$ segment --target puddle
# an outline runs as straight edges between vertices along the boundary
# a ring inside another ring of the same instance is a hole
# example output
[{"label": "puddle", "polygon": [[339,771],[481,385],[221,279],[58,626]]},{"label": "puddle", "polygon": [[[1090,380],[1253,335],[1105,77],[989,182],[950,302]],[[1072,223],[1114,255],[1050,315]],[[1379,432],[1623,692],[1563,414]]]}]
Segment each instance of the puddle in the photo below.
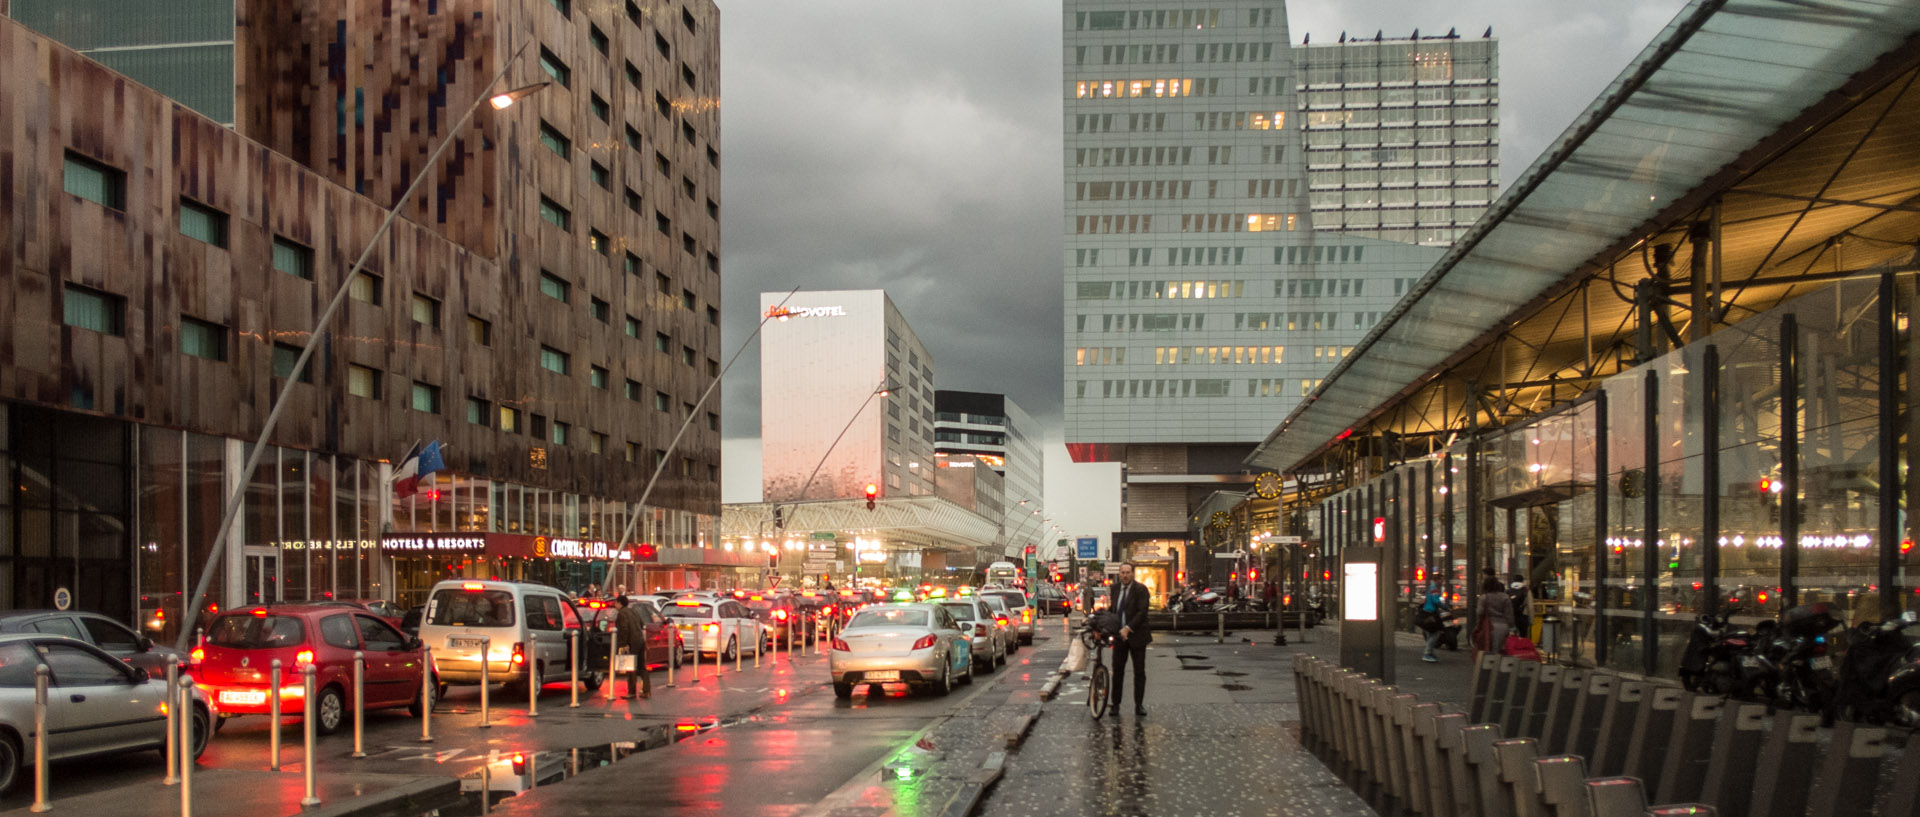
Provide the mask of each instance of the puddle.
[{"label": "puddle", "polygon": [[1226,677],[1238,677],[1247,675],[1247,673],[1238,671],[1220,671],[1216,674]]},{"label": "puddle", "polygon": [[388,817],[470,817],[489,813],[493,805],[535,788],[560,782],[589,771],[609,766],[638,753],[668,746],[724,727],[767,720],[764,715],[742,714],[726,718],[685,719],[641,728],[639,739],[566,749],[535,752],[493,752],[479,771],[463,776],[460,780],[459,793],[439,802],[400,808],[384,813]]},{"label": "puddle", "polygon": [[1182,660],[1205,660],[1209,656],[1202,655],[1176,654],[1175,657]]},{"label": "puddle", "polygon": [[1214,668],[1210,665],[1184,665],[1179,669],[1191,671],[1198,671],[1211,670]]},{"label": "puddle", "polygon": [[1252,687],[1246,685],[1229,683],[1231,684],[1224,684],[1223,689],[1230,691],[1247,691],[1252,689]]}]

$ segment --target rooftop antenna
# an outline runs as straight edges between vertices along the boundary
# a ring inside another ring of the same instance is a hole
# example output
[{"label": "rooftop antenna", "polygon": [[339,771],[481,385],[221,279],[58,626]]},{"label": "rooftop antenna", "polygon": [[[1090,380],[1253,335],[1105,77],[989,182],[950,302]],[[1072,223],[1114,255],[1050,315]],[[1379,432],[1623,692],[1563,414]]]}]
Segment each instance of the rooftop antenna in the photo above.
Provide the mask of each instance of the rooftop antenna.
[{"label": "rooftop antenna", "polygon": [[1492,35],[1492,29],[1490,25],[1483,34],[1483,38],[1490,39]]}]

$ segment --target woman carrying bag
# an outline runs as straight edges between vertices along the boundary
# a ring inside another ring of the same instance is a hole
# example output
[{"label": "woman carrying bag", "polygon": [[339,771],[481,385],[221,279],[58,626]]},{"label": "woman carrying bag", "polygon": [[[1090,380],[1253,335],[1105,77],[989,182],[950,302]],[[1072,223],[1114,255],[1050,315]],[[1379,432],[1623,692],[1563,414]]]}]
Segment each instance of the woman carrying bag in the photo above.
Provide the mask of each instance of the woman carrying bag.
[{"label": "woman carrying bag", "polygon": [[1478,620],[1474,633],[1473,644],[1476,651],[1491,651],[1497,654],[1504,654],[1507,637],[1512,628],[1513,620],[1511,602],[1506,593],[1505,588],[1497,578],[1488,578],[1483,582],[1476,606]]}]

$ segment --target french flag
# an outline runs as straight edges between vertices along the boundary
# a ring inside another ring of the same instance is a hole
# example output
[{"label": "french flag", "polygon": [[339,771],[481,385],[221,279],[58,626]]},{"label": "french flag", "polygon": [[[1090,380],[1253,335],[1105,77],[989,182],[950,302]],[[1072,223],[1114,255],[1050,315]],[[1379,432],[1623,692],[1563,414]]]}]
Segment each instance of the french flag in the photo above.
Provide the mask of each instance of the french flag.
[{"label": "french flag", "polygon": [[417,493],[422,481],[429,479],[432,474],[443,469],[444,465],[439,441],[432,441],[422,448],[406,457],[395,471],[394,486],[397,498],[407,498]]}]

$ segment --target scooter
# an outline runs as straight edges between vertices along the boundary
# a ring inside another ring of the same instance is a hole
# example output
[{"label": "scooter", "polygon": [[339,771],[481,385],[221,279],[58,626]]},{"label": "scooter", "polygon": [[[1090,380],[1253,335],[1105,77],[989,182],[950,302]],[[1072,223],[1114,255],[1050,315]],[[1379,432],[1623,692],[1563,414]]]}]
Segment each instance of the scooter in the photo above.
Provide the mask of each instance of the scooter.
[{"label": "scooter", "polygon": [[1827,723],[1840,716],[1875,724],[1891,722],[1909,728],[1920,727],[1920,647],[1903,630],[1920,621],[1920,612],[1909,610],[1886,622],[1863,622],[1848,630],[1843,637],[1848,646],[1839,669],[1835,692],[1824,714]]},{"label": "scooter", "polygon": [[1751,647],[1751,633],[1729,630],[1727,616],[1708,613],[1699,617],[1683,652],[1678,673],[1684,687],[1689,691],[1729,695],[1751,694],[1752,686],[1741,670],[1741,658]]}]

